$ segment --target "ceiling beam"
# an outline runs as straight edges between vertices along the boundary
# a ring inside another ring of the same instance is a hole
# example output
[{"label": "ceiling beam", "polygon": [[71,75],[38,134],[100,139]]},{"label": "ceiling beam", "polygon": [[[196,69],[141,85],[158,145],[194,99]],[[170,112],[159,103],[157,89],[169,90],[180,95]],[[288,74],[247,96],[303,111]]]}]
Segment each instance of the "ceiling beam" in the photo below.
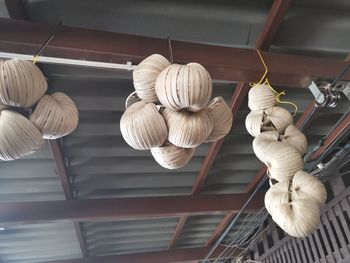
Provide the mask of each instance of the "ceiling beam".
[{"label": "ceiling beam", "polygon": [[15,19],[23,19],[23,20],[27,19],[27,16],[23,0],[5,0],[5,2],[9,15],[10,18]]},{"label": "ceiling beam", "polygon": [[260,50],[267,50],[269,49],[286,14],[292,0],[275,0],[272,5],[267,16],[262,30],[257,40],[256,44],[256,48]]},{"label": "ceiling beam", "polygon": [[[125,198],[103,199],[80,199],[70,200],[9,203],[0,203],[0,224],[41,223],[39,222],[70,220],[79,221],[121,219],[129,218],[166,217],[180,216],[189,214],[194,215],[213,214],[239,210],[249,198],[250,194],[232,194],[228,195],[214,195],[192,196],[175,196],[153,197]],[[257,195],[248,207],[248,210],[255,211],[263,206],[263,193]]]},{"label": "ceiling beam", "polygon": [[[34,54],[54,31],[57,35],[44,51],[45,55],[54,57],[98,61],[103,62],[122,63],[131,62],[136,65],[143,59],[153,53],[159,53],[168,57],[168,40],[145,37],[63,26],[51,25],[25,21],[0,18],[0,25],[1,38],[0,43],[0,51],[27,54]],[[256,51],[247,49],[217,46],[176,41],[172,41],[172,46],[175,62],[183,64],[194,61],[200,63],[207,68],[213,78],[219,80],[248,82],[258,80],[264,70]],[[318,58],[269,52],[261,52],[269,68],[269,79],[271,84],[296,87],[306,87],[312,78],[318,78],[333,79],[347,63],[338,59]],[[350,72],[344,75],[344,80],[350,80]]]},{"label": "ceiling beam", "polygon": [[[140,253],[117,255],[105,256],[101,256],[73,259],[64,260],[41,262],[44,263],[102,263],[100,262],[107,263],[161,263],[180,262],[197,261],[203,258],[209,251],[210,247],[197,247],[199,248],[194,248],[172,249],[164,251],[157,251]],[[224,248],[225,247],[219,247],[213,254],[211,258],[214,258],[220,255]],[[242,250],[237,250],[236,255]]]},{"label": "ceiling beam", "polygon": [[225,216],[219,223],[215,230],[214,230],[212,234],[208,240],[206,244],[206,246],[209,246],[213,244],[219,237],[226,228],[228,224],[232,221],[236,214],[236,212],[230,212],[225,215]]},{"label": "ceiling beam", "polygon": [[[52,154],[55,163],[56,169],[57,174],[60,180],[66,199],[67,200],[72,200],[74,199],[74,195],[72,191],[69,177],[64,159],[64,158],[60,144],[58,140],[47,140],[49,144],[50,150]],[[78,239],[81,250],[83,257],[86,257],[88,254],[85,243],[86,244],[81,225],[79,222],[74,222],[74,226]]]},{"label": "ceiling beam", "polygon": [[184,215],[179,218],[179,222],[178,222],[175,230],[173,234],[170,242],[169,249],[171,249],[175,247],[176,245],[176,243],[186,223],[188,218],[188,215]]},{"label": "ceiling beam", "polygon": [[[199,173],[194,184],[192,188],[192,195],[198,194],[201,190],[203,186],[210,169],[212,166],[221,147],[223,143],[224,139],[222,139],[215,142],[211,143],[206,156],[202,163]],[[230,102],[230,107],[232,112],[233,118],[233,126],[235,122],[235,118],[237,115],[238,111],[242,104],[247,94],[249,89],[249,84],[239,83],[236,86]]]}]

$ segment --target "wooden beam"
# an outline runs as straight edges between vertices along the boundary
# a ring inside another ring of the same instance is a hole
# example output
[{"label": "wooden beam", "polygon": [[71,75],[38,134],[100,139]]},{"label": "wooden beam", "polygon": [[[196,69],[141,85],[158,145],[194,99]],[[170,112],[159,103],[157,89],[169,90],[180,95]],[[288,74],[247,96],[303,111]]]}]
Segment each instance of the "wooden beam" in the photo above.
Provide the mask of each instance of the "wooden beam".
[{"label": "wooden beam", "polygon": [[[159,53],[168,57],[168,40],[107,32],[62,26],[58,30],[56,25],[52,25],[1,18],[0,23],[1,38],[0,43],[0,51],[28,54],[34,54],[37,50],[53,32],[57,32],[55,37],[45,50],[45,55],[56,57],[106,62],[123,63],[130,61],[134,64],[138,64],[143,59],[153,53]],[[257,81],[264,70],[256,51],[247,49],[207,45],[177,41],[172,41],[175,62],[183,64],[193,61],[200,63],[207,68],[214,79],[242,82]],[[318,58],[269,52],[261,52],[269,68],[269,78],[270,84],[305,88],[312,78],[318,78],[333,79],[347,63],[338,59]],[[344,75],[344,80],[350,80],[350,72]]]},{"label": "wooden beam", "polygon": [[171,249],[175,247],[176,245],[176,243],[186,223],[188,218],[188,215],[183,215],[185,216],[181,216],[175,230],[170,242],[169,249]]},{"label": "wooden beam", "polygon": [[[64,160],[63,154],[58,140],[48,140],[48,141],[53,158],[55,163],[57,174],[59,176],[60,182],[64,191],[65,196],[67,201],[68,200],[73,200],[74,196],[72,191],[69,177]],[[82,253],[83,257],[86,257],[88,254],[85,243],[86,244],[82,229],[82,225],[78,222],[74,222],[74,226]]]},{"label": "wooden beam", "polygon": [[[213,214],[231,211],[236,211],[240,209],[251,195],[245,194],[231,194],[229,195],[214,195],[192,196],[177,196],[151,197],[129,198],[99,199],[80,199],[60,201],[50,201],[11,203],[0,203],[0,224],[4,225],[9,224],[34,223],[40,222],[70,220],[78,221],[123,219],[128,218],[169,217],[187,215],[196,215]],[[263,206],[263,193],[257,195],[248,207],[248,211],[255,211]]]},{"label": "wooden beam", "polygon": [[[202,164],[198,175],[194,184],[192,188],[192,195],[198,194],[203,186],[209,171],[212,166],[219,151],[223,143],[224,139],[211,143],[210,148],[209,146],[208,152]],[[233,116],[233,126],[239,109],[241,106],[247,94],[249,89],[249,85],[242,83],[238,83],[235,89],[231,99],[230,105]]]},{"label": "wooden beam", "polygon": [[[317,114],[319,110],[320,109],[315,106],[315,102],[313,99],[308,105],[301,116],[295,124],[296,127],[300,129],[301,127],[306,128],[311,122]],[[267,171],[267,167],[263,164],[260,170],[259,170],[255,176],[248,185],[245,190],[246,194],[252,191],[258,184],[265,175]]]},{"label": "wooden beam", "polygon": [[275,0],[268,14],[263,27],[262,31],[257,39],[256,46],[257,49],[262,50],[268,50],[271,45],[280,26],[286,14],[292,0]]},{"label": "wooden beam", "polygon": [[5,0],[5,2],[9,15],[10,18],[15,19],[23,19],[23,20],[27,19],[27,14],[25,9],[24,2],[23,0]]},{"label": "wooden beam", "polygon": [[[209,251],[210,247],[197,247],[199,248],[194,248],[172,249],[164,251],[158,251],[139,253],[118,255],[102,256],[92,257],[73,259],[53,261],[41,262],[44,263],[161,263],[197,261],[202,259]],[[223,251],[224,247],[219,247],[213,254],[211,258],[213,259],[218,256]],[[237,250],[236,256],[242,250]]]},{"label": "wooden beam", "polygon": [[213,232],[211,236],[208,240],[206,244],[206,246],[210,246],[211,245],[216,241],[226,228],[228,224],[232,221],[236,214],[236,212],[230,212],[225,215],[225,216],[220,222],[216,228]]}]

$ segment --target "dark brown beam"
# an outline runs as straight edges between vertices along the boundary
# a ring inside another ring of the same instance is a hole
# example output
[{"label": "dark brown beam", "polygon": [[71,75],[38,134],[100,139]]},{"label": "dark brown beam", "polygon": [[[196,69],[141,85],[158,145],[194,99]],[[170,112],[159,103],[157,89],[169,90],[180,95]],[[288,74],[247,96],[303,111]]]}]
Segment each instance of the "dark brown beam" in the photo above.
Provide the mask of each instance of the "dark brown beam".
[{"label": "dark brown beam", "polygon": [[[296,127],[300,129],[303,124],[303,128],[307,127],[311,122],[317,114],[319,110],[320,109],[315,106],[315,101],[311,101],[306,108],[301,116],[295,124]],[[267,171],[267,168],[264,164],[251,181],[246,188],[245,191],[247,193],[251,192],[258,184],[265,175]]]},{"label": "dark brown beam", "polygon": [[257,49],[264,50],[268,50],[271,45],[280,26],[286,14],[292,0],[275,0],[268,14],[263,27],[262,31],[257,39],[256,46]]},{"label": "dark brown beam", "polygon": [[23,0],[5,0],[6,5],[9,15],[10,18],[15,19],[23,19],[23,20],[27,19],[27,16]]},{"label": "dark brown beam", "polygon": [[176,245],[176,243],[186,223],[188,218],[188,215],[183,215],[185,216],[181,216],[177,225],[174,233],[172,237],[170,242],[169,249],[171,249],[175,247]]},{"label": "dark brown beam", "polygon": [[[208,195],[198,196],[152,197],[101,199],[80,200],[80,199],[60,201],[50,201],[11,203],[0,203],[0,224],[4,225],[9,224],[31,223],[53,221],[72,220],[76,221],[103,220],[133,218],[160,217],[169,217],[187,215],[196,215],[213,214],[239,210],[249,198],[249,194],[232,194],[228,195]],[[248,210],[253,211],[260,209],[263,204],[263,194],[258,194],[248,207]]]},{"label": "dark brown beam", "polygon": [[[120,255],[103,256],[82,258],[55,261],[43,262],[41,263],[161,263],[180,262],[197,261],[203,259],[208,252],[211,247],[201,247],[195,248],[174,249],[163,251],[159,251],[139,253]],[[218,256],[223,251],[224,247],[219,247],[213,254],[211,258],[213,259]],[[238,249],[235,255],[237,255],[240,251]]]},{"label": "dark brown beam", "polygon": [[[64,159],[61,147],[58,140],[48,140],[48,141],[53,158],[55,163],[57,174],[59,177],[66,199],[67,200],[73,200],[74,196],[72,191],[71,186]],[[83,257],[86,257],[88,253],[87,252],[85,244],[85,239],[82,232],[82,227],[80,223],[78,222],[74,222],[74,226],[79,242]]]},{"label": "dark brown beam", "polygon": [[[219,151],[223,143],[224,139],[211,143],[210,148],[209,146],[208,152],[201,166],[200,171],[192,188],[192,195],[198,194],[202,188],[207,176],[209,171],[212,166]],[[248,84],[238,83],[231,98],[230,105],[233,116],[233,125],[234,125],[236,114],[237,116],[238,111],[242,104],[248,92],[249,88],[250,88]]]},{"label": "dark brown beam", "polygon": [[335,141],[349,130],[350,126],[350,115],[348,114],[332,131],[326,138],[323,143],[323,145],[319,148],[310,156],[310,160],[313,160],[319,157],[332,146]]},{"label": "dark brown beam", "polygon": [[[62,26],[57,31],[57,25],[52,25],[1,18],[0,23],[0,30],[1,34],[0,45],[0,51],[34,54],[37,50],[53,32],[57,32],[54,39],[45,50],[45,55],[64,58],[100,61],[104,62],[125,63],[130,60],[133,64],[138,64],[141,60],[153,53],[159,53],[168,57],[168,40],[107,32]],[[208,69],[214,79],[243,82],[257,81],[264,70],[256,51],[247,49],[216,46],[176,41],[172,41],[175,62],[183,64],[193,61],[200,63]],[[334,78],[347,63],[339,59],[314,58],[305,56],[284,54],[269,52],[262,52],[269,69],[269,79],[271,84],[296,87],[306,87],[312,78],[316,77],[330,79]],[[350,80],[350,72],[344,76],[344,80]]]},{"label": "dark brown beam", "polygon": [[226,228],[228,224],[232,221],[236,214],[236,212],[230,212],[225,215],[225,216],[220,222],[214,231],[211,236],[208,240],[206,244],[206,246],[210,246],[211,245],[216,241]]}]

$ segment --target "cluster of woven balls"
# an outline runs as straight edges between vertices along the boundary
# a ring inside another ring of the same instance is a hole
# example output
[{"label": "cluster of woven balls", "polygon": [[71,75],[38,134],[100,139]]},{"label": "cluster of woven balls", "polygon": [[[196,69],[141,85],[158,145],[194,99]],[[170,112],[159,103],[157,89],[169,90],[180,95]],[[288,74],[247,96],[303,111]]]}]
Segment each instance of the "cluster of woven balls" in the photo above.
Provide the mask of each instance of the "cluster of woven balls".
[{"label": "cluster of woven balls", "polygon": [[[51,95],[44,94],[47,90],[47,81],[40,69],[30,61],[15,59],[9,60],[0,60],[0,159],[6,161],[18,159],[34,152],[40,148],[43,144],[45,139],[56,139],[64,136],[70,133],[77,127],[78,121],[78,112],[74,103],[66,94],[58,92]],[[20,113],[24,110],[32,111],[33,106],[34,110],[30,116],[25,116]]]},{"label": "cluster of woven balls", "polygon": [[[307,140],[304,134],[295,127],[293,123],[293,116],[285,109],[277,106],[275,95],[271,88],[268,85],[260,84],[252,87],[249,92],[248,97],[248,105],[251,111],[247,116],[245,123],[247,131],[254,137],[253,144],[253,149],[258,159],[262,161],[268,168],[268,174],[270,178],[270,187],[265,196],[265,206],[275,222],[287,233],[292,236],[299,237],[304,237],[314,232],[318,227],[320,220],[320,208],[326,201],[327,195],[325,187],[317,178],[310,174],[303,171],[304,163],[302,157],[307,151]],[[272,179],[279,181],[275,184],[272,184]]]},{"label": "cluster of woven balls", "polygon": [[190,63],[186,65],[172,64],[161,55],[153,54],[142,61],[133,72],[133,81],[137,98],[132,96],[127,99],[127,108],[121,118],[120,127],[123,138],[133,149],[144,150],[150,149],[155,160],[162,166],[168,169],[177,169],[184,166],[191,160],[196,148],[202,143],[215,141],[223,138],[230,131],[232,124],[232,114],[230,108],[222,97],[216,97],[211,100],[212,90],[212,80],[206,69],[198,63]]}]

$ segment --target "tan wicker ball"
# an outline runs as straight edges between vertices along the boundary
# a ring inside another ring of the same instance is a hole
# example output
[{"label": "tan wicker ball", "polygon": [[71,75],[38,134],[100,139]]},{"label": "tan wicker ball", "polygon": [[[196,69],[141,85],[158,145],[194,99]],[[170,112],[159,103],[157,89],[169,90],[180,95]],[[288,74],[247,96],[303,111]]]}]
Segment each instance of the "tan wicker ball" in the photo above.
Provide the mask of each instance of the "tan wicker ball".
[{"label": "tan wicker ball", "polygon": [[261,110],[257,111],[251,111],[246,117],[245,122],[245,126],[248,132],[254,137],[258,136],[261,133],[263,125],[264,112]]},{"label": "tan wicker ball", "polygon": [[308,145],[306,137],[298,128],[291,124],[286,129],[283,135],[280,136],[282,142],[285,142],[291,145],[302,155],[306,153]]},{"label": "tan wicker ball", "polygon": [[311,234],[316,230],[320,223],[320,210],[318,204],[312,200],[306,199],[298,199],[290,202],[286,204],[282,204],[275,209],[271,214],[273,219],[279,227],[280,227],[287,233],[292,236],[301,238],[307,236]]},{"label": "tan wicker ball", "polygon": [[[290,235],[298,237],[303,237],[313,233],[318,226],[320,214],[319,205],[314,199],[309,196],[304,195],[303,199],[301,195],[292,195],[296,185],[288,181],[283,181],[271,186],[271,187],[266,193],[264,202],[267,210],[271,215],[274,221],[286,232]],[[290,186],[292,190],[288,190]]]},{"label": "tan wicker ball", "polygon": [[30,119],[39,129],[43,133],[43,138],[48,139],[55,139],[60,138],[69,134],[76,129],[79,121],[79,115],[76,106],[69,96],[65,94],[60,92],[56,92],[51,95],[45,95],[41,98],[34,111]]},{"label": "tan wicker ball", "polygon": [[166,122],[169,131],[168,140],[171,143],[176,146],[186,148],[194,148],[198,146],[206,140],[210,134],[213,128],[214,123],[212,118],[207,109],[197,112],[189,112],[185,110],[175,111],[166,108],[161,112]]},{"label": "tan wicker ball", "polygon": [[137,150],[144,150],[163,145],[167,141],[168,131],[165,122],[163,118],[159,112],[155,104],[151,103],[147,103],[144,101],[139,101],[129,106],[122,116],[120,122],[120,127],[122,135],[125,141],[133,148]]},{"label": "tan wicker ball", "polygon": [[212,131],[208,138],[207,137],[206,142],[209,142],[216,141],[226,136],[229,132],[232,126],[233,116],[230,108],[222,97],[214,97],[216,98],[212,99],[208,107],[208,110],[213,119],[214,123],[214,126]]},{"label": "tan wicker ball", "polygon": [[18,159],[25,156],[30,154],[37,150],[43,145],[44,141],[40,132],[29,120],[20,114],[13,111],[7,110],[0,110],[0,159],[6,161]]},{"label": "tan wicker ball", "polygon": [[267,115],[264,119],[264,124],[262,128],[264,130],[276,130],[280,133],[283,133],[288,126],[292,124],[293,124],[293,117],[290,113],[290,112],[283,108],[279,107],[272,107],[265,110],[264,109],[264,113]]},{"label": "tan wicker ball", "polygon": [[303,169],[304,164],[300,154],[296,150],[296,149],[288,144],[281,142],[274,142],[270,143],[266,150],[265,155],[266,164],[268,168],[268,171],[271,177],[272,178],[278,181],[283,181],[290,180],[294,175],[298,171]]},{"label": "tan wicker ball", "polygon": [[254,86],[249,90],[248,97],[248,106],[252,111],[262,110],[275,106],[277,103],[274,93],[270,87],[264,84],[259,84]]},{"label": "tan wicker ball", "polygon": [[17,59],[13,59],[9,60],[0,60],[0,103],[10,106],[19,107],[23,107],[25,108],[30,107],[34,104],[43,96],[47,89],[47,84],[46,80],[44,76],[38,67],[32,63],[33,62]]},{"label": "tan wicker ball", "polygon": [[158,101],[158,99],[155,90],[155,83],[158,76],[164,69],[170,66],[170,62],[166,58],[161,55],[157,54],[153,54],[145,59],[134,69],[133,74],[133,80],[135,89],[137,93],[138,97],[147,102],[154,102]]},{"label": "tan wicker ball", "polygon": [[264,163],[266,163],[266,157],[265,159],[266,151],[266,150],[270,143],[278,141],[279,137],[279,133],[276,131],[268,131],[260,134],[253,140],[253,150],[258,159]]},{"label": "tan wicker ball", "polygon": [[195,151],[195,148],[184,148],[178,147],[169,143],[164,146],[153,148],[151,148],[151,152],[155,160],[163,167],[169,169],[177,169],[182,167],[186,165],[191,159]]},{"label": "tan wicker ball", "polygon": [[168,108],[173,110],[186,109],[193,111],[198,111],[206,107],[210,100],[212,92],[212,81],[210,75],[204,67],[197,63],[191,63],[184,65],[174,64],[164,69],[158,77],[156,83],[156,92],[161,104]]},{"label": "tan wicker ball", "polygon": [[326,201],[327,197],[327,192],[325,186],[316,177],[306,172],[300,170],[300,171],[296,172],[295,176],[293,177],[292,184],[292,192],[291,192],[293,201],[294,200],[305,199],[311,199],[313,200],[320,206],[324,205]]}]

